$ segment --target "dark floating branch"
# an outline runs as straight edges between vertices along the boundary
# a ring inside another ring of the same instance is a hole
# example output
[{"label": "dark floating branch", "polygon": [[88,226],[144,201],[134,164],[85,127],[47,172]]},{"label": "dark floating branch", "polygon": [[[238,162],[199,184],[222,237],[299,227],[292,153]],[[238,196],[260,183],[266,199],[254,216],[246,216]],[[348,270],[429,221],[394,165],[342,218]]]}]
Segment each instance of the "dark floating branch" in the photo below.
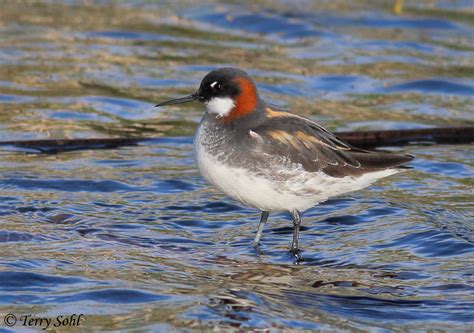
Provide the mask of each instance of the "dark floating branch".
[{"label": "dark floating branch", "polygon": [[466,144],[474,142],[474,126],[467,126],[465,127],[444,127],[432,128],[414,129],[392,130],[372,131],[338,132],[335,134],[352,145],[358,147],[400,146],[410,144],[428,143],[435,144]]},{"label": "dark floating branch", "polygon": [[0,141],[0,146],[11,146],[20,148],[36,150],[45,153],[57,153],[65,151],[96,149],[111,149],[126,146],[131,146],[136,145],[140,142],[153,140],[158,138],[137,137],[133,138],[97,138],[75,139],[52,139],[36,140],[14,141]]},{"label": "dark floating branch", "polygon": [[[468,126],[464,127],[453,127],[431,128],[415,129],[393,130],[369,131],[343,132],[335,132],[337,136],[357,147],[373,148],[383,146],[400,146],[410,144],[418,144],[422,143],[437,144],[466,144],[474,142],[474,126]],[[46,153],[56,153],[64,151],[91,149],[107,149],[116,148],[124,146],[132,146],[145,141],[159,140],[161,138],[143,137],[137,137],[133,138],[101,138],[79,139],[58,139],[15,141],[0,141],[0,146],[13,146],[19,148],[31,149]]]}]

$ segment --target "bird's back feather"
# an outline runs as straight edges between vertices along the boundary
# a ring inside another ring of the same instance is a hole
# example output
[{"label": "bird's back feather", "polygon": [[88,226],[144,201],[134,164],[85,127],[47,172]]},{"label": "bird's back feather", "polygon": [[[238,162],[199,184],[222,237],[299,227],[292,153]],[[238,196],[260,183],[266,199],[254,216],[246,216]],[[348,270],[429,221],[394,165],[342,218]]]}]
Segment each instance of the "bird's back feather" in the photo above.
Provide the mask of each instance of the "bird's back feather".
[{"label": "bird's back feather", "polygon": [[321,171],[333,177],[358,176],[371,172],[398,167],[412,160],[414,156],[379,152],[360,149],[352,146],[309,119],[287,112],[266,108],[267,120],[252,131],[263,138],[260,149],[266,153],[279,155],[288,158],[292,163],[301,164],[306,171],[315,172]]}]

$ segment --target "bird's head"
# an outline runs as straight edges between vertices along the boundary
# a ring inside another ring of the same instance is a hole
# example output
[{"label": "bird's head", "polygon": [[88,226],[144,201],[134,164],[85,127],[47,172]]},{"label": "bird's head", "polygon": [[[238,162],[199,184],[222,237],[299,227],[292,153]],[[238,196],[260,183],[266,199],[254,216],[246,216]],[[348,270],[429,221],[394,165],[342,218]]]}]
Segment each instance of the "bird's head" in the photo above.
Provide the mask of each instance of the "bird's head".
[{"label": "bird's head", "polygon": [[256,111],[261,102],[254,82],[244,71],[234,68],[221,68],[208,73],[202,80],[199,88],[194,94],[184,97],[163,102],[155,106],[160,106],[184,103],[196,100],[203,103],[207,107],[207,112],[213,115],[219,120],[226,124],[232,123],[233,121],[244,117],[250,115]]}]

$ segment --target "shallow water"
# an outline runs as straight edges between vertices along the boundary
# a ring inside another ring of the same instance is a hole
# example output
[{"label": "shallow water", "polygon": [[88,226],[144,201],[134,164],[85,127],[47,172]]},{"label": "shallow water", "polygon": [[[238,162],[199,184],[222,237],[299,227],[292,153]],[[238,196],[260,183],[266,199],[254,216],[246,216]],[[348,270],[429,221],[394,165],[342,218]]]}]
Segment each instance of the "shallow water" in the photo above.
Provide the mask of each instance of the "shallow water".
[{"label": "shallow water", "polygon": [[[19,317],[30,314],[38,318],[85,314],[80,326],[87,330],[149,330],[243,328],[346,330],[473,329],[474,295],[473,153],[470,145],[386,147],[415,155],[414,169],[381,181],[367,189],[326,202],[304,213],[301,239],[303,261],[296,265],[288,251],[292,231],[288,215],[272,214],[263,236],[260,256],[251,246],[259,215],[215,191],[197,173],[192,154],[192,133],[203,111],[201,106],[192,104],[156,110],[153,103],[192,92],[207,71],[227,64],[244,68],[255,78],[263,96],[269,101],[315,119],[332,130],[385,129],[474,124],[474,18],[469,1],[419,1],[415,7],[394,8],[392,2],[276,2],[254,1],[252,5],[237,5],[231,1],[198,5],[188,1],[176,4],[135,1],[126,4],[104,1],[93,4],[71,2],[22,3],[4,2],[0,16],[0,140],[133,136],[152,136],[158,139],[115,149],[71,151],[52,155],[3,145],[0,151],[0,316],[11,313],[19,318],[15,328],[25,328]],[[9,328],[0,320],[0,330]]]}]

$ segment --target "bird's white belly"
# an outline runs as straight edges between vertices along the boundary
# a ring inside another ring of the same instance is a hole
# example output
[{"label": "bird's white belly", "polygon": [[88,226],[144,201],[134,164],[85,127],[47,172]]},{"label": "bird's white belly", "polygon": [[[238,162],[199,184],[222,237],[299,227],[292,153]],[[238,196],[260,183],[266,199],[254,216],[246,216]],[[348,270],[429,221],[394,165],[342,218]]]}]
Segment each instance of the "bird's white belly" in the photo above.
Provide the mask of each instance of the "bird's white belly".
[{"label": "bird's white belly", "polygon": [[310,198],[296,195],[283,189],[278,190],[278,185],[265,177],[253,174],[248,170],[243,168],[233,167],[223,164],[216,159],[202,151],[196,153],[196,159],[197,165],[203,177],[221,191],[235,199],[251,207],[264,211],[277,211],[297,209],[300,210],[305,210],[312,206],[316,203],[314,198]]}]

